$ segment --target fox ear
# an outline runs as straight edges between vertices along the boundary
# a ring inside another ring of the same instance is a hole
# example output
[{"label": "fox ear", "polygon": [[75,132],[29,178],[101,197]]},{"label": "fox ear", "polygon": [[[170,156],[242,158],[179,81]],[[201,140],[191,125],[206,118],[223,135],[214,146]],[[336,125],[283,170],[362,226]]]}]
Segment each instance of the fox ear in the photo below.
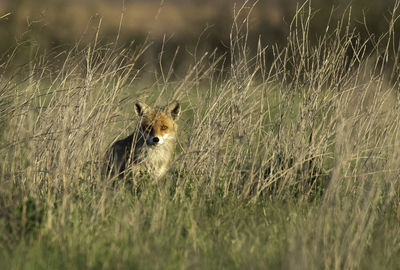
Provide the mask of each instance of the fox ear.
[{"label": "fox ear", "polygon": [[180,106],[179,102],[175,101],[171,103],[168,106],[168,111],[171,115],[174,120],[178,119],[180,115],[181,110],[181,106]]},{"label": "fox ear", "polygon": [[147,113],[145,112],[148,111],[149,107],[149,106],[144,103],[139,101],[140,102],[135,103],[135,110],[138,116],[142,116]]}]

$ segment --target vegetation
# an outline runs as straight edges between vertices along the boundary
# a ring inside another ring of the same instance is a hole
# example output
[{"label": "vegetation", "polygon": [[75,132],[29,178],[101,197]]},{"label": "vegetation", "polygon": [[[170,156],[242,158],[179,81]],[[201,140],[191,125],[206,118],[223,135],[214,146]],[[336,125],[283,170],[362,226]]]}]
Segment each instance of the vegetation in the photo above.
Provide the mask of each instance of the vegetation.
[{"label": "vegetation", "polygon": [[[31,44],[25,65],[17,65],[13,62],[19,53],[20,46],[2,59],[0,77],[0,269],[193,269],[249,268],[254,269],[400,269],[400,154],[399,41],[397,37],[398,2],[393,5],[386,32],[380,36],[371,35],[365,40],[350,25],[350,7],[339,21],[330,21],[315,45],[311,44],[309,27],[313,12],[308,1],[297,8],[285,46],[258,47],[255,57],[248,53],[248,9],[237,7],[230,35],[229,55],[218,55],[215,50],[203,53],[193,50],[190,65],[182,76],[174,73],[173,62],[165,62],[162,49],[158,55],[159,72],[144,74],[141,58],[151,45],[145,41],[126,48],[114,43],[101,43],[96,37],[84,48],[81,43],[61,53],[42,53]],[[163,104],[166,100],[177,99],[183,103],[183,115],[180,121],[179,141],[174,161],[167,176],[157,181],[144,176],[139,187],[133,187],[129,175],[114,184],[101,178],[102,157],[111,143],[131,132],[135,125],[133,103],[138,98],[150,104]]]}]

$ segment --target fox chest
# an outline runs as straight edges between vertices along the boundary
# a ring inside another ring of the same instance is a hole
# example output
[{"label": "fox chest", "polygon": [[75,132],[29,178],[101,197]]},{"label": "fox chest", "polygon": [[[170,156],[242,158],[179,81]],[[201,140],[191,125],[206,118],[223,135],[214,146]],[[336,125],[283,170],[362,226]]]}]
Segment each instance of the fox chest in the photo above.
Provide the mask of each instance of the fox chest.
[{"label": "fox chest", "polygon": [[172,154],[170,148],[172,147],[145,147],[141,149],[137,149],[134,160],[135,160],[135,164],[136,170],[145,171],[155,176],[156,177],[160,177],[166,173],[170,159]]}]

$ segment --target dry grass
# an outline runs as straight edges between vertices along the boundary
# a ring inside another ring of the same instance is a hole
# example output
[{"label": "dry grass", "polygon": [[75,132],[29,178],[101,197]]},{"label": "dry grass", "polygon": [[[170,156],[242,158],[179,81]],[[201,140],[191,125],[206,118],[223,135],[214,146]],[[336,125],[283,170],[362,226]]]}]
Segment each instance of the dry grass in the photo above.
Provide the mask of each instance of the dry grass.
[{"label": "dry grass", "polygon": [[[382,37],[362,40],[347,25],[348,13],[341,22],[331,24],[317,46],[309,44],[311,10],[307,3],[298,9],[285,47],[260,47],[257,55],[252,57],[247,54],[247,20],[235,20],[231,33],[231,57],[228,61],[212,52],[194,56],[194,61],[182,79],[172,80],[173,68],[165,68],[162,52],[159,57],[160,71],[151,82],[141,80],[140,59],[149,44],[123,49],[113,45],[98,44],[96,39],[85,49],[75,48],[58,55],[37,55],[33,49],[26,65],[14,70],[12,54],[1,66],[0,97],[1,144],[0,152],[0,267],[6,269],[48,268],[53,269],[209,268],[360,269],[392,269],[400,267],[400,198],[399,194],[400,134],[399,66],[398,62],[399,44],[395,34],[395,16],[389,21],[388,30]],[[100,180],[100,161],[105,150],[115,139],[131,132],[134,126],[133,101],[138,98],[158,105],[168,99],[179,99],[183,104],[179,143],[175,159],[167,176],[157,182],[147,178],[140,187],[133,189],[128,176],[116,185]],[[239,8],[234,13],[242,19],[244,10]],[[400,6],[396,3],[391,13],[397,14]]]}]

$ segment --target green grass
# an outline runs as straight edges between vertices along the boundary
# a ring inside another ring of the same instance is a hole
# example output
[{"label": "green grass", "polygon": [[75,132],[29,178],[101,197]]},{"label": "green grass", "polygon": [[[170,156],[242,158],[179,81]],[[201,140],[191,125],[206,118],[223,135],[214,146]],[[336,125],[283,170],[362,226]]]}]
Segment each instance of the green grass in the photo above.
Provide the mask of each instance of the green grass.
[{"label": "green grass", "polygon": [[[126,48],[94,42],[87,48],[70,50],[61,55],[33,55],[18,71],[11,65],[2,65],[0,85],[1,123],[0,144],[0,269],[316,269],[396,269],[400,267],[400,170],[400,113],[396,30],[389,29],[381,38],[368,40],[375,48],[367,50],[357,39],[357,34],[340,24],[328,29],[319,46],[308,44],[307,20],[312,16],[306,5],[301,7],[290,25],[286,47],[261,50],[253,57],[249,55],[246,45],[246,21],[233,23],[231,39],[232,59],[219,59],[211,52],[193,62],[182,78],[174,77],[173,69],[155,72],[152,81],[144,80],[138,62],[147,46]],[[166,176],[156,181],[144,175],[140,187],[134,188],[130,175],[113,184],[100,177],[102,159],[108,145],[133,131],[135,121],[132,103],[137,99],[153,104],[177,98],[183,105],[182,117],[179,121],[179,137],[175,157]],[[387,55],[388,60],[381,69],[381,55]],[[349,45],[359,58],[349,56]],[[396,3],[393,14],[399,11]]]},{"label": "green grass", "polygon": [[[295,202],[275,202],[271,200],[260,201],[256,204],[249,204],[235,198],[223,198],[216,196],[207,196],[194,200],[186,196],[174,198],[170,185],[146,185],[140,195],[134,194],[126,190],[111,190],[114,197],[105,203],[105,213],[94,213],[103,198],[95,198],[96,194],[85,191],[83,197],[76,195],[69,203],[75,209],[62,209],[66,220],[54,217],[49,229],[26,235],[23,241],[12,247],[13,253],[21,256],[11,256],[5,252],[2,257],[2,265],[9,270],[14,266],[21,269],[42,268],[78,269],[83,267],[91,269],[108,268],[178,268],[183,267],[210,268],[214,269],[223,267],[234,268],[242,268],[248,265],[257,268],[264,266],[284,266],[282,259],[289,247],[288,239],[300,224],[306,220],[306,216],[297,210],[308,211],[311,205],[300,206]],[[95,222],[91,218],[98,215]]]}]

